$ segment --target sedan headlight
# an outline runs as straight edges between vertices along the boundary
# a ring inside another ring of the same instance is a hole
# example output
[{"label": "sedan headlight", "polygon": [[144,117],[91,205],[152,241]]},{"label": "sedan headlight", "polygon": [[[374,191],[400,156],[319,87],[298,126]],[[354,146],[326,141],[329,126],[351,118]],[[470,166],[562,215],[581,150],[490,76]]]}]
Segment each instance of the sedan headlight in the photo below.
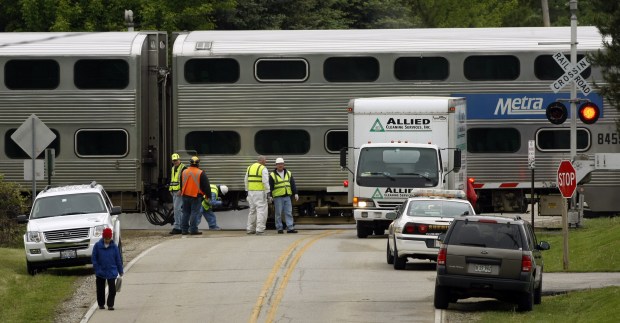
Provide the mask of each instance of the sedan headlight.
[{"label": "sedan headlight", "polygon": [[98,225],[94,227],[93,236],[96,237],[101,237],[103,230],[107,227],[104,225]]},{"label": "sedan headlight", "polygon": [[27,231],[26,234],[26,238],[27,242],[33,242],[38,243],[42,241],[42,236],[41,232],[35,231]]}]

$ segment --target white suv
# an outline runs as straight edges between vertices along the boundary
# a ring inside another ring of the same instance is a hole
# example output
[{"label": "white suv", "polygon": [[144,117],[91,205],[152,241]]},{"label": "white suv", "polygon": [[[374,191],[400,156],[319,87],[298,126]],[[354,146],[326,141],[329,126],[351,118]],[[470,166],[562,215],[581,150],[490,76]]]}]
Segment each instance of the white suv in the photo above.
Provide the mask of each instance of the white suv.
[{"label": "white suv", "polygon": [[121,207],[113,206],[110,199],[102,186],[93,181],[88,185],[76,185],[57,187],[47,187],[36,196],[29,216],[23,214],[17,218],[20,223],[27,223],[27,228],[24,240],[28,274],[35,275],[38,271],[51,267],[63,267],[90,264],[93,247],[101,238],[104,228],[108,227],[113,229],[114,234],[113,238],[122,253],[122,248],[118,215],[121,214]]}]

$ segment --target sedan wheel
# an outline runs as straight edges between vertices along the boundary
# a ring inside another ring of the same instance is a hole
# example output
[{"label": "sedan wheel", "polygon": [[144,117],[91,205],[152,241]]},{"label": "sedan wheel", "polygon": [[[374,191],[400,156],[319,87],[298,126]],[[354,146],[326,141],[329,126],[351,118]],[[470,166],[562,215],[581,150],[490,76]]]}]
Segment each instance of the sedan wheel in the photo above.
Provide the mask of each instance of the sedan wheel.
[{"label": "sedan wheel", "polygon": [[394,243],[394,252],[393,256],[394,258],[393,265],[395,270],[401,270],[405,269],[406,265],[407,259],[406,257],[400,257],[398,256],[398,252],[395,241]]},{"label": "sedan wheel", "polygon": [[391,251],[389,243],[389,239],[386,244],[387,244],[386,253],[387,263],[389,264],[393,264],[394,262],[394,257]]}]

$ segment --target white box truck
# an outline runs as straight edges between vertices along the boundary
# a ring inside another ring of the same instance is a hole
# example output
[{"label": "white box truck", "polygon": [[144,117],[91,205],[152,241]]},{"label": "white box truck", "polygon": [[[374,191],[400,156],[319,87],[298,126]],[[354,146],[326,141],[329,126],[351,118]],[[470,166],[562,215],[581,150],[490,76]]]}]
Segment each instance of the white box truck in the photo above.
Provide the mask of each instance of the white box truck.
[{"label": "white box truck", "polygon": [[340,165],[349,170],[348,187],[348,197],[353,206],[357,229],[357,236],[361,239],[373,234],[382,236],[392,220],[386,219],[386,214],[402,204],[413,188],[461,189],[466,191],[466,153],[467,149],[466,118],[466,99],[457,97],[410,97],[391,97],[359,98],[350,100],[348,107],[348,137],[349,147],[341,151]]}]

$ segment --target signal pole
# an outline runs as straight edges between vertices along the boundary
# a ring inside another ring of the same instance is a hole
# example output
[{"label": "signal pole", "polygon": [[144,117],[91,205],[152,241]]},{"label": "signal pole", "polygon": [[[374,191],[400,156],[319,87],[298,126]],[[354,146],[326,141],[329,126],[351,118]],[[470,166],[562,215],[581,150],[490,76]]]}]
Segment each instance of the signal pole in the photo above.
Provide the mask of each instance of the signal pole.
[{"label": "signal pole", "polygon": [[[574,80],[571,84],[570,109],[570,158],[573,163],[576,159],[576,150],[577,145],[576,124],[577,114],[576,110],[577,98],[577,85]],[[570,0],[569,5],[571,16],[571,62],[572,66],[576,66],[577,62],[577,0]]]}]

